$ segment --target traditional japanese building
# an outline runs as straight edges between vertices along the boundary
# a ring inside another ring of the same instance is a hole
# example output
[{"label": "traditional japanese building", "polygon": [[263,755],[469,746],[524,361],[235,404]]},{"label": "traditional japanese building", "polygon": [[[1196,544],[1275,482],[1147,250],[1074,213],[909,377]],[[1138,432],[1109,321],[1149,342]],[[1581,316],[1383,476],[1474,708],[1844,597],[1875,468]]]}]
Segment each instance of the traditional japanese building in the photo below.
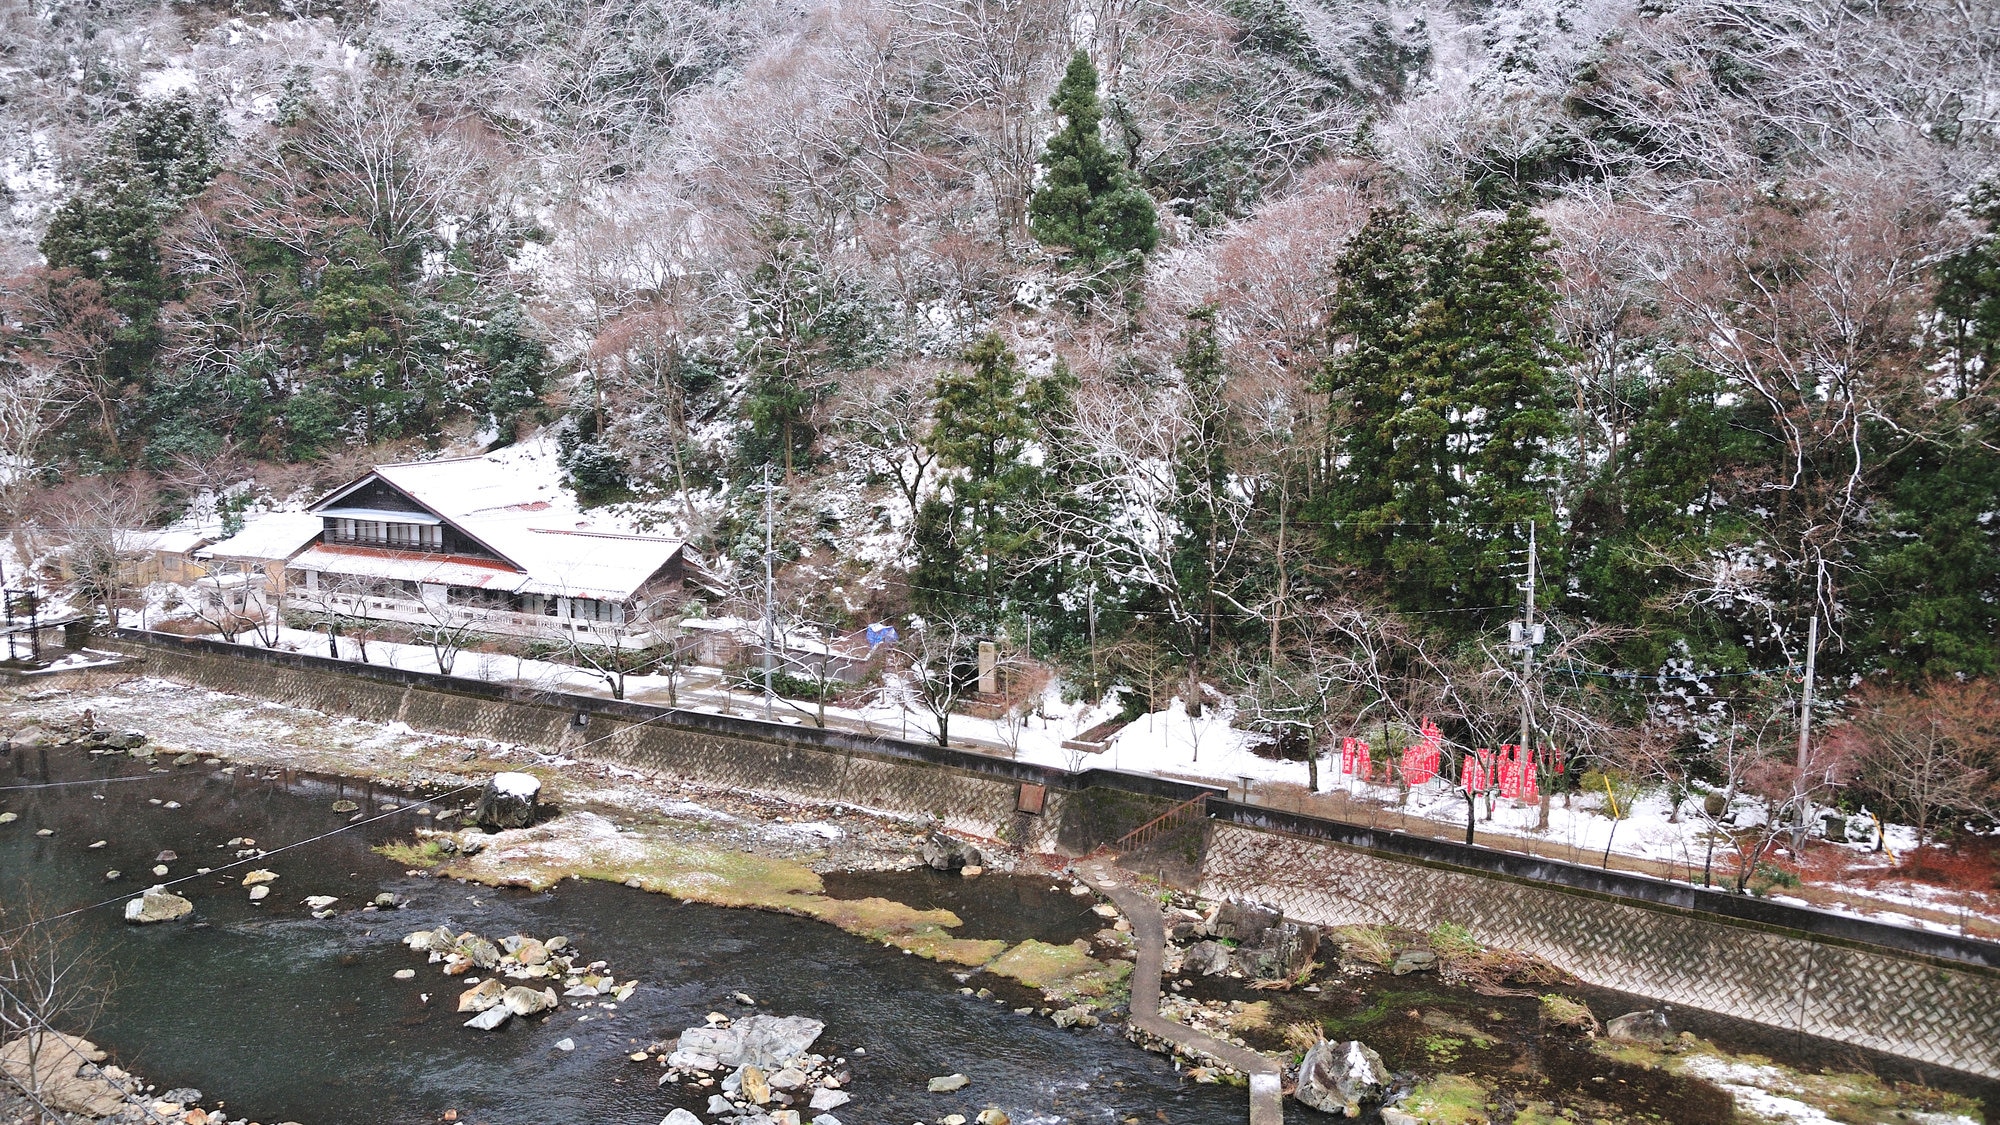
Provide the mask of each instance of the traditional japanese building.
[{"label": "traditional japanese building", "polygon": [[621,647],[647,647],[659,641],[683,595],[684,560],[682,540],[596,528],[581,516],[559,485],[509,470],[513,467],[486,456],[380,466],[328,494],[307,510],[321,522],[316,540],[286,565],[284,603],[290,610],[429,626],[469,627],[479,632],[558,639]]}]

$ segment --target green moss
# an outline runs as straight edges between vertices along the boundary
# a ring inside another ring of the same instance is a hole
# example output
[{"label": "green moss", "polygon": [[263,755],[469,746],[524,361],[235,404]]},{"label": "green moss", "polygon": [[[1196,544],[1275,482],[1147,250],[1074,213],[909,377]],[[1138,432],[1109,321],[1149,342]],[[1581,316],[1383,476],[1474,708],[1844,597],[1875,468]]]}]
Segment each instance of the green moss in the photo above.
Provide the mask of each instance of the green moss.
[{"label": "green moss", "polygon": [[1418,1084],[1400,1108],[1431,1125],[1485,1125],[1489,1120],[1485,1107],[1490,1099],[1486,1088],[1472,1079],[1460,1075],[1443,1074]]},{"label": "green moss", "polygon": [[1456,1061],[1467,1041],[1461,1038],[1436,1034],[1422,1036],[1418,1044],[1425,1054],[1428,1062],[1434,1066],[1446,1066]]},{"label": "green moss", "polygon": [[1008,950],[987,965],[987,971],[1067,1001],[1104,1001],[1113,999],[1123,988],[1133,966],[1125,962],[1102,963],[1089,956],[1087,942],[1079,940],[1069,945],[1056,945],[1029,939]]},{"label": "green moss", "polygon": [[1545,1022],[1556,1027],[1578,1031],[1586,1031],[1597,1028],[1597,1021],[1589,1008],[1581,1002],[1556,994],[1547,994],[1540,997],[1541,1013]]},{"label": "green moss", "polygon": [[[543,890],[568,877],[614,882],[682,900],[730,908],[760,909],[812,918],[872,940],[884,942],[934,960],[972,966],[983,965],[1007,949],[1007,942],[964,939],[949,933],[963,924],[951,910],[921,910],[882,898],[847,900],[826,897],[821,879],[810,868],[793,861],[655,835],[648,830],[616,831],[600,820],[562,818],[529,830],[496,837],[479,855],[455,857],[437,867],[438,873],[484,883]],[[434,844],[391,844],[377,850],[410,865],[433,865],[446,858]]]}]

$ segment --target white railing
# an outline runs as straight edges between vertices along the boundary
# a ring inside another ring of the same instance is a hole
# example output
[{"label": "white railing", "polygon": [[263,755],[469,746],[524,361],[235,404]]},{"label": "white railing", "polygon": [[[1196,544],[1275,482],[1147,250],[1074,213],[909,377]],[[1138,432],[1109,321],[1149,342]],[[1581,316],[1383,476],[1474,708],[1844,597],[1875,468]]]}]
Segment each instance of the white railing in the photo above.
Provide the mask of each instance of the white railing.
[{"label": "white railing", "polygon": [[308,612],[404,623],[420,626],[467,627],[479,632],[542,639],[576,639],[581,643],[612,647],[646,648],[666,640],[667,636],[638,625],[615,626],[595,621],[485,607],[454,604],[434,609],[416,600],[365,595],[290,593],[284,598],[286,608]]}]

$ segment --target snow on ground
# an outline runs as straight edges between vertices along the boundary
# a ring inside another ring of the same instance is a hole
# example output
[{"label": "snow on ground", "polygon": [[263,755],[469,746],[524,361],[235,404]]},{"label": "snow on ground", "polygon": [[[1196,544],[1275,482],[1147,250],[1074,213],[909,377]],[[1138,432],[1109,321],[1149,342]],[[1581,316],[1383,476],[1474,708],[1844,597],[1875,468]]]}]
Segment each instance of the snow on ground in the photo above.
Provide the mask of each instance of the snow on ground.
[{"label": "snow on ground", "polygon": [[[1213,703],[1192,719],[1181,699],[1127,724],[1100,754],[1065,748],[1062,743],[1119,712],[1115,693],[1097,706],[1063,700],[1055,684],[1031,713],[1012,721],[953,714],[949,729],[955,745],[1069,772],[1106,768],[1213,785],[1250,798],[1291,803],[1305,796],[1308,774],[1305,762],[1271,760],[1253,752],[1261,736],[1232,727],[1233,709]],[[1710,823],[1699,812],[1700,796],[1690,798],[1677,817],[1665,793],[1656,790],[1634,799],[1615,822],[1608,814],[1606,795],[1586,793],[1555,797],[1546,831],[1536,831],[1537,803],[1480,796],[1476,832],[1490,846],[1501,836],[1520,839],[1526,849],[1562,844],[1591,855],[1612,854],[1662,863],[1684,878],[1699,878],[1708,857]],[[1337,754],[1321,759],[1321,792],[1336,791],[1359,803],[1446,825],[1465,823],[1463,792],[1442,778],[1415,788],[1401,805],[1397,789],[1341,776]],[[573,666],[507,654],[460,651],[452,658],[450,674],[470,679],[603,696],[611,693],[604,678]],[[915,706],[892,679],[860,706],[826,706],[828,724],[872,735],[931,741],[936,737],[933,717]],[[719,668],[684,669],[673,694],[681,708],[762,718],[761,696],[729,683]],[[1921,910],[1952,911],[1946,890],[1899,883],[1893,889],[1836,884],[1829,888],[1858,899]],[[365,658],[372,664],[426,673],[440,672],[438,654],[427,645],[368,641]],[[1778,901],[1941,932],[1957,929],[1950,923],[1909,914],[1772,896]],[[277,631],[275,647],[315,655],[331,655],[325,634],[286,627]],[[627,676],[625,698],[648,703],[667,703],[670,684],[665,675]],[[771,718],[795,726],[813,724],[817,708],[806,702],[778,700]],[[1915,837],[1904,826],[1890,825],[1885,863],[1895,863],[1899,846],[1915,847]],[[1716,872],[1733,870],[1734,852],[1718,840],[1712,858]],[[1988,899],[1989,909],[1967,911],[1967,917],[2000,923],[2000,904]],[[337,641],[340,658],[357,660],[360,644],[347,636]],[[264,643],[256,633],[244,633],[238,643],[256,647]],[[166,608],[149,592],[152,622]],[[1850,845],[1860,858],[1868,856],[1868,845]],[[128,612],[128,624],[139,625],[139,614]]]},{"label": "snow on ground", "polygon": [[1755,1065],[1707,1056],[1696,1056],[1685,1060],[1684,1071],[1712,1082],[1731,1094],[1739,1108],[1759,1119],[1784,1125],[1836,1125],[1835,1120],[1817,1108],[1787,1095],[1790,1091],[1785,1076],[1777,1067]]}]

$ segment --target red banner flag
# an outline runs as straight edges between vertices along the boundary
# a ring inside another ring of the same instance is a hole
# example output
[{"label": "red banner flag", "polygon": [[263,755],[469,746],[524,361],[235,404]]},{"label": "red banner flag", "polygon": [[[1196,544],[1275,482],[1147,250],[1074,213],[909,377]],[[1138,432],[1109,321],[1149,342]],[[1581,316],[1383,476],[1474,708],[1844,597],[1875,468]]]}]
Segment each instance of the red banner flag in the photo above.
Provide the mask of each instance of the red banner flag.
[{"label": "red banner flag", "polygon": [[1498,783],[1502,797],[1519,800],[1535,800],[1539,798],[1535,765],[1527,751],[1521,746],[1508,744],[1501,747],[1498,762]]},{"label": "red banner flag", "polygon": [[1367,742],[1351,737],[1345,737],[1341,740],[1342,770],[1345,775],[1366,779],[1371,769],[1370,747]]},{"label": "red banner flag", "polygon": [[1461,773],[1461,782],[1466,791],[1472,793],[1484,792],[1493,785],[1493,752],[1486,748],[1479,748],[1465,759]]},{"label": "red banner flag", "polygon": [[1428,782],[1437,776],[1441,762],[1441,731],[1430,719],[1426,718],[1420,732],[1421,738],[1417,744],[1405,750],[1402,757],[1402,772],[1406,784],[1413,786]]}]

